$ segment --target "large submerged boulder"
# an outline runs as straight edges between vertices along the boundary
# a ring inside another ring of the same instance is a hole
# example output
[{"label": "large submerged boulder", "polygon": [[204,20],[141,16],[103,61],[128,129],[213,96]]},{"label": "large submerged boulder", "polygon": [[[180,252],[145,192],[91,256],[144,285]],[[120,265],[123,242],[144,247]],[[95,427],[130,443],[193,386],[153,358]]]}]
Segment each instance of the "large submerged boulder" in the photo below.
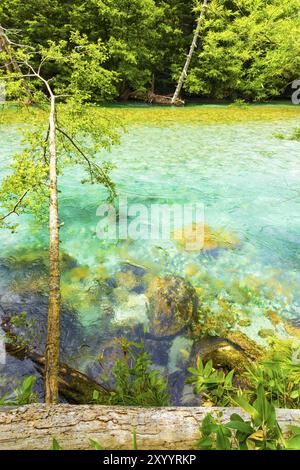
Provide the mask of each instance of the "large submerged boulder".
[{"label": "large submerged boulder", "polygon": [[183,331],[197,318],[198,306],[198,298],[195,290],[191,284],[187,282],[182,278],[177,276],[167,276],[163,277],[157,277],[152,280],[146,293],[149,303],[148,309],[149,323],[149,333],[156,337],[170,337],[178,335]]}]

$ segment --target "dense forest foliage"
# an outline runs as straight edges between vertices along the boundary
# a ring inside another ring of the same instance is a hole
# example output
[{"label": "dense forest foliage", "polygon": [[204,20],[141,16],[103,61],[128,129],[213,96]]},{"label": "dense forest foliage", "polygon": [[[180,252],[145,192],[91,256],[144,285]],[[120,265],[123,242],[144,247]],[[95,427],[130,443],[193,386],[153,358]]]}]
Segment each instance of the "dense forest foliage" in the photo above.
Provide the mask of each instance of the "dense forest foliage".
[{"label": "dense forest foliage", "polygon": [[[193,0],[64,0],[1,0],[0,9],[1,24],[6,28],[18,30],[23,42],[36,46],[46,46],[49,41],[66,41],[66,47],[73,47],[74,33],[87,37],[90,42],[99,43],[105,58],[103,67],[113,74],[113,85],[101,90],[94,86],[95,100],[124,99],[131,97],[145,97],[150,89],[160,93],[173,93],[192,39],[201,2]],[[296,39],[300,29],[300,4],[298,0],[210,0],[206,20],[202,23],[200,39],[184,89],[185,95],[224,99],[265,100],[290,94],[290,83],[300,76],[300,46]],[[58,71],[61,79],[68,79],[69,70],[64,66]],[[54,72],[49,70],[49,77]]]}]

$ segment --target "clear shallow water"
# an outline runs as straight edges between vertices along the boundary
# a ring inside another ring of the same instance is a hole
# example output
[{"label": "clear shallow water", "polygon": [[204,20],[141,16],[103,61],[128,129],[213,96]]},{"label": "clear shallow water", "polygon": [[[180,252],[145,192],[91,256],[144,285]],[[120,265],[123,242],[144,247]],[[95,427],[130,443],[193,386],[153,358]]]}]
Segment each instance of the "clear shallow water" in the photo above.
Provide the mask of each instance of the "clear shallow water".
[{"label": "clear shallow water", "polygon": [[[133,126],[122,138],[122,143],[102,158],[116,164],[113,176],[120,196],[126,196],[129,202],[139,202],[148,206],[152,203],[203,203],[205,208],[205,223],[215,230],[228,232],[239,240],[234,248],[215,250],[210,252],[187,253],[171,241],[104,242],[96,237],[96,228],[100,218],[96,216],[97,207],[103,202],[104,191],[96,186],[81,185],[82,174],[79,168],[68,169],[60,180],[61,198],[61,220],[65,223],[61,233],[62,251],[78,263],[64,268],[62,290],[64,303],[84,327],[87,342],[84,353],[76,358],[76,364],[84,369],[106,341],[135,324],[147,323],[147,300],[144,289],[129,284],[127,279],[118,279],[118,273],[125,262],[142,265],[151,278],[163,274],[185,275],[200,290],[203,301],[214,312],[220,310],[219,299],[227,299],[234,310],[239,311],[242,318],[250,318],[253,324],[244,330],[259,342],[258,329],[272,327],[264,312],[269,309],[288,319],[300,318],[300,181],[300,142],[275,139],[274,132],[287,131],[299,124],[294,120],[285,122],[205,125],[185,125],[166,127]],[[14,291],[39,290],[37,266],[32,260],[47,246],[47,233],[28,217],[21,217],[19,231],[14,235],[0,230],[1,258],[10,262],[10,271],[0,278],[2,294],[14,284]],[[0,132],[1,175],[11,153],[19,148],[18,129],[1,127]],[[178,355],[187,340],[183,338],[170,347],[168,361],[164,366],[167,374],[178,370]],[[30,252],[25,265],[17,261]],[[111,289],[99,289],[103,283]]]}]

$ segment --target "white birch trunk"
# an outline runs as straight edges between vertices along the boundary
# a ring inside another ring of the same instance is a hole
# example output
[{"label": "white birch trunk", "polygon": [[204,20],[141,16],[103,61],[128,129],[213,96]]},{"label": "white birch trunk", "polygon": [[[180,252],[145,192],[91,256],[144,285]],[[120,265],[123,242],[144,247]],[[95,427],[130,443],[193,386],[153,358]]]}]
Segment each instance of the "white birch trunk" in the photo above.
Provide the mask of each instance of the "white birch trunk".
[{"label": "white birch trunk", "polygon": [[195,49],[196,49],[200,33],[201,25],[203,19],[204,19],[206,11],[208,4],[208,0],[204,0],[201,12],[197,22],[197,26],[194,35],[193,39],[188,56],[180,77],[171,103],[174,105],[179,98],[185,79],[186,79],[191,62]]}]

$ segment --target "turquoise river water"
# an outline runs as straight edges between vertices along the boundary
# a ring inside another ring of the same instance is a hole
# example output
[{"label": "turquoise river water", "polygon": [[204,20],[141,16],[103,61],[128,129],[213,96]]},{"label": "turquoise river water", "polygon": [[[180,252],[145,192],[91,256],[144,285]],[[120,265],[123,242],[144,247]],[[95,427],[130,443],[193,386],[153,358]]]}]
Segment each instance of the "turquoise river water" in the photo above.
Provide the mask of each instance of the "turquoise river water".
[{"label": "turquoise river water", "polygon": [[[226,302],[230,312],[250,321],[241,329],[258,342],[265,344],[258,330],[274,328],[265,311],[274,311],[283,318],[297,323],[300,316],[300,143],[296,141],[280,140],[273,135],[278,131],[288,132],[298,124],[294,119],[284,122],[252,122],[241,124],[173,125],[168,127],[146,126],[131,126],[111,153],[103,155],[103,159],[112,161],[116,166],[112,174],[119,195],[128,199],[128,204],[140,203],[148,207],[152,204],[203,203],[205,213],[205,223],[212,230],[235,241],[232,246],[187,253],[178,243],[171,240],[104,241],[99,239],[96,232],[100,217],[96,215],[97,207],[103,202],[104,191],[97,186],[81,185],[82,173],[79,168],[69,168],[60,179],[60,217],[64,225],[61,231],[61,248],[66,258],[62,275],[62,289],[65,317],[72,316],[77,325],[65,318],[63,337],[65,360],[96,377],[95,359],[116,336],[130,335],[134,328],[147,327],[148,285],[155,277],[165,275],[187,277],[201,295],[203,303],[210,308],[212,316],[219,313],[222,300]],[[5,230],[0,231],[1,256],[0,303],[4,309],[19,312],[30,308],[31,315],[44,320],[45,286],[43,282],[46,271],[43,258],[47,245],[47,230],[42,228],[30,216],[21,216],[19,230],[14,235]],[[169,340],[166,349],[159,344],[154,362],[168,378],[187,367],[191,343],[190,339],[182,334]],[[16,126],[1,126],[0,131],[1,177],[11,156],[20,146],[20,132]],[[2,368],[2,376],[18,379],[33,368],[25,361],[22,365],[11,359],[6,368]],[[276,331],[283,336],[287,334],[282,326],[278,326]],[[70,347],[66,346],[69,337]]]}]

